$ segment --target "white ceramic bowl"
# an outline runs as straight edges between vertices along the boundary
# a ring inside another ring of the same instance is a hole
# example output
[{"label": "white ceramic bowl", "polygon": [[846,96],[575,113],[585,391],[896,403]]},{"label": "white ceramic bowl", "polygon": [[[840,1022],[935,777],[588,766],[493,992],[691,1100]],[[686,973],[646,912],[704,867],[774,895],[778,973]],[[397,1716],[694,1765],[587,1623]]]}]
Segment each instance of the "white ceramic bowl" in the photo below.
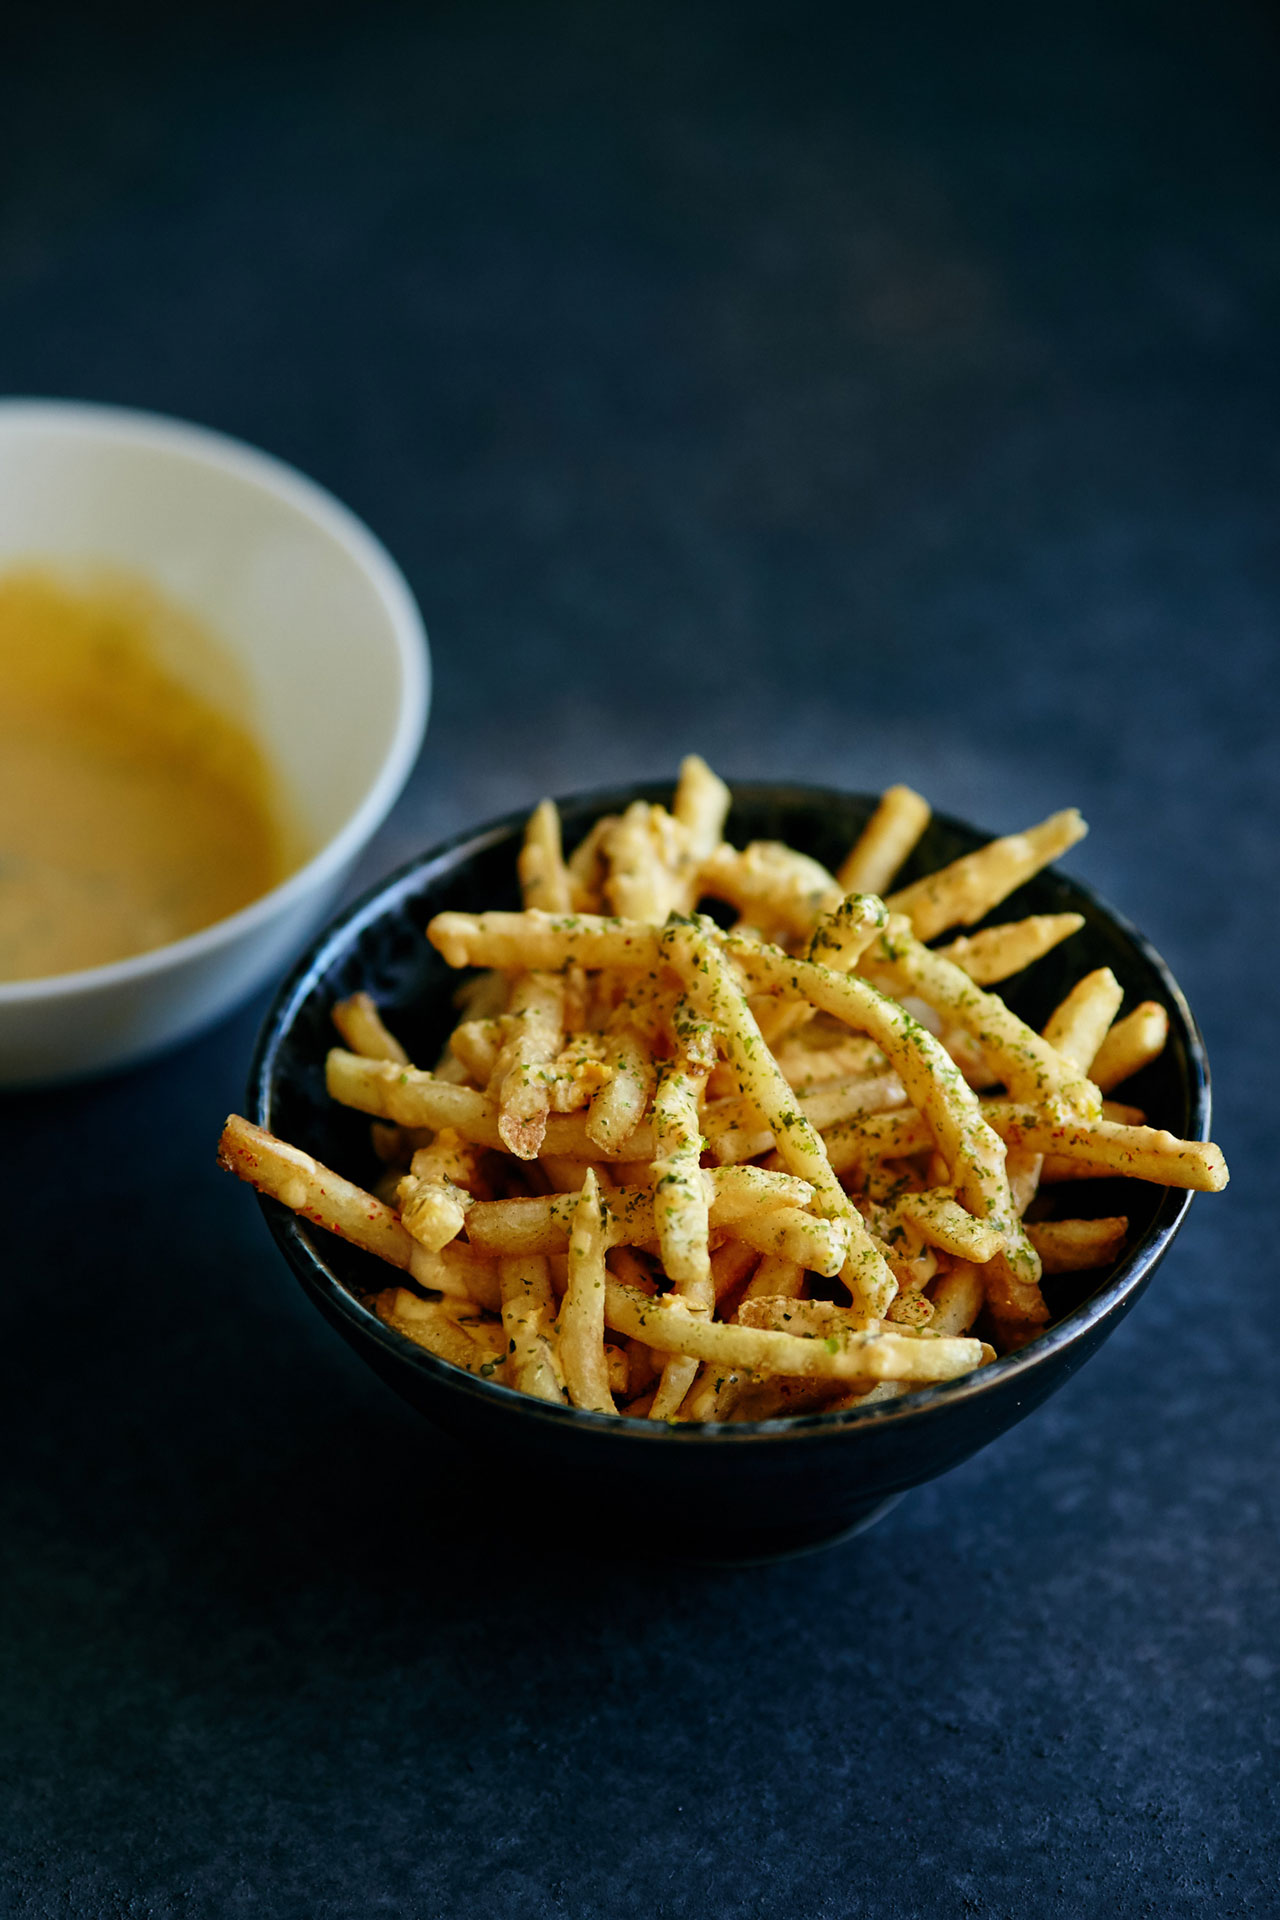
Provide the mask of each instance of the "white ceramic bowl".
[{"label": "white ceramic bowl", "polygon": [[429,702],[429,658],[419,610],[399,569],[373,535],[335,499],[291,468],[232,439],[180,422],[107,406],[0,400],[0,569],[26,561],[77,570],[103,564],[142,575],[210,629],[244,674],[251,700],[250,721],[281,780],[303,847],[302,862],[282,883],[230,917],[179,941],[109,965],[29,982],[0,983],[0,1086],[51,1081],[122,1066],[186,1038],[222,1015],[276,972],[318,923],[357,856],[400,792],[421,743]]}]

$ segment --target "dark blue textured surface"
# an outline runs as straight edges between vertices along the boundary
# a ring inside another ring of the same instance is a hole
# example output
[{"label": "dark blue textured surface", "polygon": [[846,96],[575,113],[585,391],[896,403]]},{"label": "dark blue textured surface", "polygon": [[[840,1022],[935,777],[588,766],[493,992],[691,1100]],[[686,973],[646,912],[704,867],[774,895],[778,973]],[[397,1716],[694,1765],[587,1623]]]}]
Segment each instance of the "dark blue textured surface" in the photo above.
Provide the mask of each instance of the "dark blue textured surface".
[{"label": "dark blue textured surface", "polygon": [[[9,11],[0,77],[0,384],[174,410],[260,442],[328,482],[386,537],[419,592],[436,648],[439,692],[426,757],[362,873],[545,791],[665,773],[694,744],[730,774],[921,785],[943,808],[1003,829],[1077,801],[1095,828],[1068,864],[1143,925],[1184,983],[1209,1041],[1232,1188],[1200,1202],[1147,1299],[1089,1367],[1029,1423],[829,1556],[736,1575],[545,1558],[506,1546],[502,1504],[469,1513],[460,1467],[314,1318],[211,1150],[220,1115],[238,1102],[260,1003],[178,1056],[126,1080],[0,1107],[5,1167],[1,1910],[14,1916],[779,1915],[1265,1914],[1277,1911],[1280,1521],[1274,1237],[1280,561],[1280,135],[1275,23],[1260,6],[928,9],[495,6]],[[662,1515],[610,1510],[601,1531],[642,1545]],[[556,1499],[513,1478],[511,1499]]]}]

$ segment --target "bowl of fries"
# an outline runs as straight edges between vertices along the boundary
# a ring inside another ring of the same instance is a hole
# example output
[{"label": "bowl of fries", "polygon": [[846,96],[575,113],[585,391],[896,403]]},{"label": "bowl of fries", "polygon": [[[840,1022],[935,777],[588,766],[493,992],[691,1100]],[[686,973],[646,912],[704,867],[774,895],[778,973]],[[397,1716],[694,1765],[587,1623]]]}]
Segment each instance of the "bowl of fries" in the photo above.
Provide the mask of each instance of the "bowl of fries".
[{"label": "bowl of fries", "polygon": [[220,1161],[256,1187],[276,1242],[319,1311],[398,1393],[493,1462],[537,1467],[560,1515],[580,1527],[597,1503],[645,1517],[644,1548],[739,1560],[803,1549],[868,1525],[907,1490],[958,1463],[1030,1412],[1093,1353],[1144,1290],[1196,1192],[1225,1185],[1223,1157],[1208,1140],[1209,1073],[1197,1026],[1166,965],[1136,930],[1052,864],[1085,830],[1074,810],[994,842],[898,787],[877,798],[784,784],[726,787],[696,758],[677,784],[586,795],[493,823],[416,859],[341,916],[298,963],[269,1014],[251,1071],[248,1115],[227,1120]]}]

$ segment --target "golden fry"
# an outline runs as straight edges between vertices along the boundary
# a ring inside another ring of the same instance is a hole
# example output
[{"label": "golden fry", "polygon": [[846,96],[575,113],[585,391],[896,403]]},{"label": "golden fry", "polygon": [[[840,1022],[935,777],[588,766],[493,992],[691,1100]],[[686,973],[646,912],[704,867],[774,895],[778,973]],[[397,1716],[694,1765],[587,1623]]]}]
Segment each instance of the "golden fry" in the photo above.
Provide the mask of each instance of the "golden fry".
[{"label": "golden fry", "polygon": [[1090,1269],[1109,1264],[1118,1256],[1128,1232],[1128,1220],[1124,1216],[1094,1219],[1077,1219],[1029,1224],[1028,1234],[1040,1255],[1045,1273],[1063,1273]]},{"label": "golden fry", "polygon": [[1124,991],[1109,968],[1100,968],[1083,977],[1050,1018],[1044,1029],[1044,1040],[1083,1073],[1087,1072],[1122,1003]]},{"label": "golden fry", "polygon": [[563,859],[559,813],[553,801],[545,798],[533,811],[527,824],[524,843],[518,861],[518,872],[525,907],[565,916],[572,911],[571,879]]},{"label": "golden fry", "polygon": [[886,899],[891,913],[908,917],[917,938],[926,942],[955,924],[973,925],[1014,891],[1083,837],[1088,828],[1076,809],[1068,809],[1024,832],[995,840]]},{"label": "golden fry", "polygon": [[1107,1093],[1159,1057],[1167,1042],[1169,1022],[1166,1010],[1157,1003],[1147,1000],[1116,1022],[1103,1039],[1089,1069],[1091,1078],[1103,1093]]},{"label": "golden fry", "polygon": [[979,985],[986,986],[998,983],[1029,966],[1084,925],[1083,916],[1074,912],[1030,916],[1022,920],[984,929],[973,935],[959,937],[935,951],[961,968]]},{"label": "golden fry", "polygon": [[347,1046],[352,1052],[369,1057],[390,1060],[402,1065],[408,1064],[409,1057],[402,1045],[388,1030],[375,1003],[366,992],[359,992],[334,1004],[331,1015],[335,1026]]},{"label": "golden fry", "polygon": [[616,1411],[609,1384],[604,1345],[606,1286],[606,1235],[595,1175],[588,1171],[575,1212],[569,1243],[567,1288],[559,1312],[557,1355],[570,1399],[574,1405],[605,1414]]},{"label": "golden fry", "polygon": [[839,869],[837,883],[843,892],[883,895],[927,828],[932,814],[929,803],[907,785],[896,785],[886,790],[865,829]]}]

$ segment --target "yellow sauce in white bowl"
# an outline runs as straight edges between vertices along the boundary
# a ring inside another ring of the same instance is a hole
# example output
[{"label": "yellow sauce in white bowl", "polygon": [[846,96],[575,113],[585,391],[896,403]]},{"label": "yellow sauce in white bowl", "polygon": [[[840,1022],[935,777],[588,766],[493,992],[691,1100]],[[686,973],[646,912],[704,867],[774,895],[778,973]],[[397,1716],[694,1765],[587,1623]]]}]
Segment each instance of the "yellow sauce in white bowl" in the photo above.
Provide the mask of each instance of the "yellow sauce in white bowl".
[{"label": "yellow sauce in white bowl", "polygon": [[[235,665],[202,628],[140,579],[120,574],[75,584],[43,569],[23,568],[0,574],[0,980],[30,979],[99,966],[175,941],[232,914],[279,883],[292,863],[283,797],[256,738],[228,709]],[[222,676],[225,703],[217,704],[177,677],[164,656],[176,649],[187,657]]]}]

